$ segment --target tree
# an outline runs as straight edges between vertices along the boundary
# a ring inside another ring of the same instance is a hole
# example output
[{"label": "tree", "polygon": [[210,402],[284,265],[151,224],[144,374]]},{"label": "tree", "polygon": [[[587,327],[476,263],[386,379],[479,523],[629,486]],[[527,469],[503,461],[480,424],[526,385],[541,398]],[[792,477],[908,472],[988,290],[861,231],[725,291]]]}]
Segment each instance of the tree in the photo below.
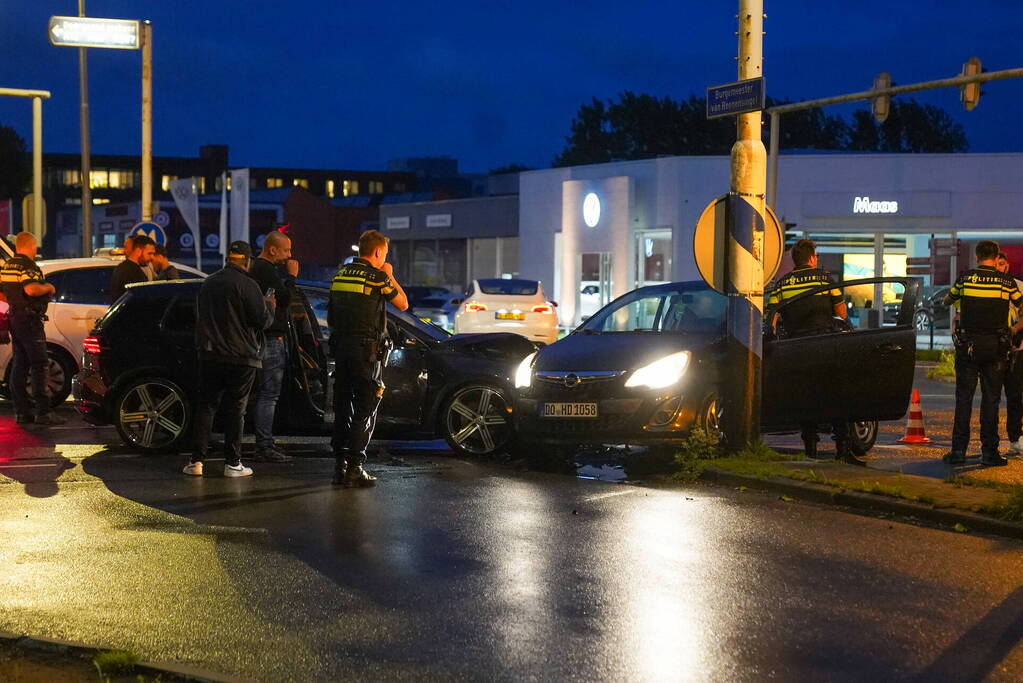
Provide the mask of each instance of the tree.
[{"label": "tree", "polygon": [[853,123],[851,127],[849,149],[884,152],[937,153],[964,152],[968,150],[968,143],[963,126],[957,123],[941,108],[928,104],[921,104],[911,98],[907,100],[892,100],[889,116],[884,123],[878,124],[868,110],[857,110],[853,115]]},{"label": "tree", "polygon": [[12,127],[0,125],[0,200],[9,199],[20,200],[26,193],[31,181],[31,163],[26,148],[26,143]]}]

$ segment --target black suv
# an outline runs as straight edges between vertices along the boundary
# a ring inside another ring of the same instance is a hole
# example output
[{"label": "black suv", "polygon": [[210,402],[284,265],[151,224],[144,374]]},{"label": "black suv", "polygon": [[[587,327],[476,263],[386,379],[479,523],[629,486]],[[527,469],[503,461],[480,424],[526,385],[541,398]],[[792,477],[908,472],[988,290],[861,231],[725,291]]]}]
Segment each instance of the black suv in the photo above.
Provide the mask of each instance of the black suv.
[{"label": "black suv", "polygon": [[[197,355],[195,345],[196,298],[201,282],[173,281],[134,285],[103,316],[83,344],[83,369],[73,380],[74,405],[91,424],[114,424],[125,443],[143,451],[173,451],[188,447],[197,382]],[[458,453],[484,456],[502,448],[510,437],[511,375],[516,365],[536,347],[520,336],[508,334],[454,336],[393,308],[388,311],[388,329],[395,346],[384,369],[385,394],[378,421],[377,436],[395,438],[445,438]],[[319,291],[304,286],[290,307],[288,343],[289,359],[276,415],[276,433],[327,433],[331,424],[329,362],[320,325],[306,297]]]}]

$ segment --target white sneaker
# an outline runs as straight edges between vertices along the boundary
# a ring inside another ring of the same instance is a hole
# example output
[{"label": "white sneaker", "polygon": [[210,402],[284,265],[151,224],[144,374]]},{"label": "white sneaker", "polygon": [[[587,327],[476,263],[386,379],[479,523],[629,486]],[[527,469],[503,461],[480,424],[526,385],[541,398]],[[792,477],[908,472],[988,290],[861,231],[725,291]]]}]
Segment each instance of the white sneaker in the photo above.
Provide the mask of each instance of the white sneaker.
[{"label": "white sneaker", "polygon": [[224,473],[224,477],[245,477],[250,476],[254,473],[252,469],[240,463],[237,465],[229,465],[225,464]]},{"label": "white sneaker", "polygon": [[200,462],[190,463],[183,468],[182,472],[188,475],[195,476],[203,476],[203,464],[200,460]]},{"label": "white sneaker", "polygon": [[1023,454],[1023,437],[1020,437],[1018,440],[1010,442],[1008,448],[1008,452],[1011,454],[1018,455]]}]

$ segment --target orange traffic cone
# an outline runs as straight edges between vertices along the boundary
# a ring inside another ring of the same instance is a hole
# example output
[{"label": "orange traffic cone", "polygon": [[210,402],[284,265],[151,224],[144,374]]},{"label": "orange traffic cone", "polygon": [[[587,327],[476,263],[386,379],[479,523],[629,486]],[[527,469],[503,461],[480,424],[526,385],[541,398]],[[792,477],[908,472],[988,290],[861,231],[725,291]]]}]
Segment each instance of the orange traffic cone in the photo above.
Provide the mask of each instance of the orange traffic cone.
[{"label": "orange traffic cone", "polygon": [[900,443],[919,444],[931,443],[931,441],[925,434],[919,390],[914,388],[912,395],[905,437],[898,440]]}]

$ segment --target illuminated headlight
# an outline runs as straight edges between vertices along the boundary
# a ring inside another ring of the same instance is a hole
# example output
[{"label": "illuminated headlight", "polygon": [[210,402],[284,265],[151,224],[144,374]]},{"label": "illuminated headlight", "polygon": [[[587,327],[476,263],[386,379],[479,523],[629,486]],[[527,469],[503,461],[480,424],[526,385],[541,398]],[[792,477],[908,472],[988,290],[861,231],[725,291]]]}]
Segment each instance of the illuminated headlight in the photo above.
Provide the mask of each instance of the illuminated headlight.
[{"label": "illuminated headlight", "polygon": [[533,373],[532,366],[537,353],[533,352],[521,361],[515,373],[515,384],[516,388],[528,388],[531,384],[532,377]]},{"label": "illuminated headlight", "polygon": [[679,381],[687,369],[691,355],[689,351],[682,351],[667,356],[634,371],[626,382],[625,387],[644,387],[654,389],[664,388],[673,385]]}]

